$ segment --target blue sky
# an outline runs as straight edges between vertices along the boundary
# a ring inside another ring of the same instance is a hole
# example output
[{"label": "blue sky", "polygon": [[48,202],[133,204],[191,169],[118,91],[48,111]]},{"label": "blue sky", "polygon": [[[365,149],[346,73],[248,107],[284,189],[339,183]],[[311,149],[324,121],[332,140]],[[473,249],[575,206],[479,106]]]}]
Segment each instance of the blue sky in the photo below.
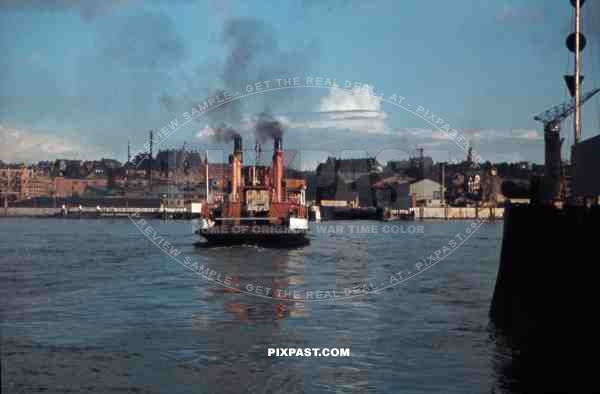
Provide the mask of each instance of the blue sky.
[{"label": "blue sky", "polygon": [[[485,160],[544,160],[540,125],[533,121],[533,115],[568,98],[561,76],[572,68],[572,59],[563,42],[571,27],[572,9],[567,1],[402,1],[304,0],[284,1],[184,0],[168,1],[114,0],[102,2],[62,0],[0,0],[0,137],[3,141],[0,160],[34,161],[62,157],[126,157],[127,139],[137,151],[146,142],[148,129],[160,129],[199,102],[221,90],[243,89],[247,83],[284,77],[319,77],[358,81],[387,96],[394,93],[434,113],[471,142]],[[352,92],[333,92],[328,89],[293,89],[286,92],[269,92],[239,101],[234,122],[267,110],[286,125],[286,148],[328,151],[339,156],[342,150],[356,150],[376,154],[386,148],[399,148],[407,152],[422,146],[438,160],[464,158],[463,149],[447,139],[421,118],[384,102],[361,98]],[[600,60],[599,5],[591,0],[584,5],[584,27],[589,42],[584,54],[585,91],[599,85]],[[185,142],[200,149],[224,149],[211,138],[209,131],[222,113],[198,118],[171,135],[163,146],[180,146]],[[591,101],[584,116],[584,138],[597,134],[600,128],[599,100]],[[572,141],[571,120],[563,126],[567,145]]]}]

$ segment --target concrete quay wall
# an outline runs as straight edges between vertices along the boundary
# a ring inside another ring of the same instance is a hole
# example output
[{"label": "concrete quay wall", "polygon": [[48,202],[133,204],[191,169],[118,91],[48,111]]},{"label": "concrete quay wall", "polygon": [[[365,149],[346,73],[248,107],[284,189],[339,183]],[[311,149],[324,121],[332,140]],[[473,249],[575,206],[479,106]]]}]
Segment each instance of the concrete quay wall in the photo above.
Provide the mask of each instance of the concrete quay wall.
[{"label": "concrete quay wall", "polygon": [[504,213],[504,208],[498,208],[482,207],[478,208],[468,207],[417,207],[409,209],[415,213],[415,219],[419,220],[426,219],[439,219],[443,220],[464,219],[476,219],[480,218],[499,219],[503,219]]}]

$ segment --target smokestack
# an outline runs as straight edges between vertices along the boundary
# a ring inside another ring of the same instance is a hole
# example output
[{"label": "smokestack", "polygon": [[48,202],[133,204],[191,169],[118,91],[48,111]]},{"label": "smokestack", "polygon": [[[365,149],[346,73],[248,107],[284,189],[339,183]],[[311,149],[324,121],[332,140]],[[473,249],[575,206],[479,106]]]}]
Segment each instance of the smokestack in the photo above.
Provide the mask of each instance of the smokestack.
[{"label": "smokestack", "polygon": [[233,202],[237,200],[237,183],[238,185],[237,176],[237,171],[236,158],[234,154],[229,155],[229,159],[231,167],[231,183],[230,200]]},{"label": "smokestack", "polygon": [[273,169],[273,180],[275,189],[274,194],[274,198],[275,202],[282,202],[282,194],[283,172],[283,153],[282,136],[274,136],[274,146]]},{"label": "smokestack", "polygon": [[239,134],[234,137],[234,149],[235,153],[234,153],[237,165],[237,172],[238,190],[240,190],[244,183],[242,174],[243,162],[242,139],[242,138]]},{"label": "smokestack", "polygon": [[282,151],[283,149],[282,141],[282,137],[280,136],[274,136],[274,150],[275,152]]},{"label": "smokestack", "polygon": [[242,170],[243,164],[243,160],[242,147],[243,149],[242,137],[237,133],[234,137],[234,152],[231,159],[232,167],[232,191],[231,193],[232,201],[238,201],[240,191],[243,184]]},{"label": "smokestack", "polygon": [[234,153],[241,153],[242,151],[242,137],[238,134],[237,133],[234,137]]}]

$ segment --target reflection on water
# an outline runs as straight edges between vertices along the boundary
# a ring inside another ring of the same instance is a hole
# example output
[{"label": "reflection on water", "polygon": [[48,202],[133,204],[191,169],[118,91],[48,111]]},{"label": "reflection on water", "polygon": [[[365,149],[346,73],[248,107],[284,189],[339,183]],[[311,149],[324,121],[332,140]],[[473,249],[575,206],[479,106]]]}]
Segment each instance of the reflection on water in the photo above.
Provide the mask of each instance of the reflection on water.
[{"label": "reflection on water", "polygon": [[[245,392],[376,392],[395,393],[446,392],[451,393],[520,391],[515,381],[522,378],[514,361],[514,351],[489,328],[488,311],[497,269],[502,223],[483,225],[475,236],[431,270],[400,285],[374,295],[330,302],[295,302],[253,297],[208,281],[190,272],[159,251],[127,221],[8,220],[0,221],[0,286],[2,326],[2,387],[8,391],[68,391],[115,392],[119,391],[236,393]],[[189,225],[165,225],[157,222],[152,225],[182,253],[240,282],[276,289],[301,290],[321,290],[349,287],[379,280],[426,257],[464,227],[462,222],[424,223],[425,234],[402,235],[312,234],[311,246],[298,250],[277,250],[248,247],[194,248],[197,238],[189,234]],[[351,358],[267,357],[268,348],[350,348]]]},{"label": "reflection on water", "polygon": [[[288,317],[294,317],[296,318],[308,316],[303,302],[295,302],[275,300],[271,302],[256,302],[256,297],[252,297],[246,294],[242,294],[237,301],[229,300],[224,302],[225,309],[237,320],[243,322],[254,322],[270,318],[278,320]],[[271,257],[270,265],[271,269],[261,275],[248,277],[242,273],[233,277],[233,283],[253,283],[254,286],[260,286],[264,289],[269,289],[269,293],[272,297],[279,290],[284,291],[294,286],[302,285],[304,283],[301,271],[302,267],[294,267],[300,271],[295,271],[291,268],[288,253],[281,252],[276,254]],[[239,294],[241,292],[225,288],[226,292]],[[246,248],[240,247],[236,250],[243,253]],[[294,274],[294,272],[301,272],[298,274]],[[290,250],[289,254],[294,254]],[[229,267],[225,266],[226,271]]]}]

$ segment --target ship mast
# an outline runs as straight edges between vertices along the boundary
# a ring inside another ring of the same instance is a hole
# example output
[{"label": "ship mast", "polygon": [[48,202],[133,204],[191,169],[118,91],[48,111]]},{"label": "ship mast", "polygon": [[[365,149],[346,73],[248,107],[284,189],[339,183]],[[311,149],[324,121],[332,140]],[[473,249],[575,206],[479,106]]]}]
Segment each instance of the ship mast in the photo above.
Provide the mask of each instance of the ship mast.
[{"label": "ship mast", "polygon": [[255,156],[252,169],[252,186],[256,186],[257,182],[256,170],[257,162],[259,162],[260,158],[260,145],[258,141],[256,141],[255,144]]},{"label": "ship mast", "polygon": [[581,80],[581,51],[585,45],[585,39],[581,34],[581,6],[584,0],[571,0],[571,2],[575,8],[575,46],[574,50],[575,64],[575,74],[574,83],[575,87],[574,91],[575,95],[575,105],[574,128],[574,145],[578,144],[581,138]]},{"label": "ship mast", "polygon": [[210,201],[209,179],[208,156],[208,150],[206,150],[205,155],[205,178],[206,196],[206,200],[207,206]]},{"label": "ship mast", "polygon": [[574,129],[575,139],[571,152],[571,164],[574,168],[577,164],[575,162],[574,147],[579,143],[581,136],[581,106],[600,91],[600,89],[595,89],[581,95],[581,82],[583,78],[581,74],[581,51],[585,48],[586,42],[585,36],[581,32],[581,18],[580,9],[585,0],[569,0],[576,10],[576,31],[567,36],[566,45],[569,50],[575,54],[575,75],[565,75],[564,78],[570,93],[573,98],[564,104],[554,106],[540,114],[536,115],[534,119],[543,123],[544,127],[545,166],[542,190],[542,202],[549,203],[559,202],[561,198],[560,194],[562,171],[561,150],[562,140],[560,136],[561,122],[571,115],[575,115]]}]

